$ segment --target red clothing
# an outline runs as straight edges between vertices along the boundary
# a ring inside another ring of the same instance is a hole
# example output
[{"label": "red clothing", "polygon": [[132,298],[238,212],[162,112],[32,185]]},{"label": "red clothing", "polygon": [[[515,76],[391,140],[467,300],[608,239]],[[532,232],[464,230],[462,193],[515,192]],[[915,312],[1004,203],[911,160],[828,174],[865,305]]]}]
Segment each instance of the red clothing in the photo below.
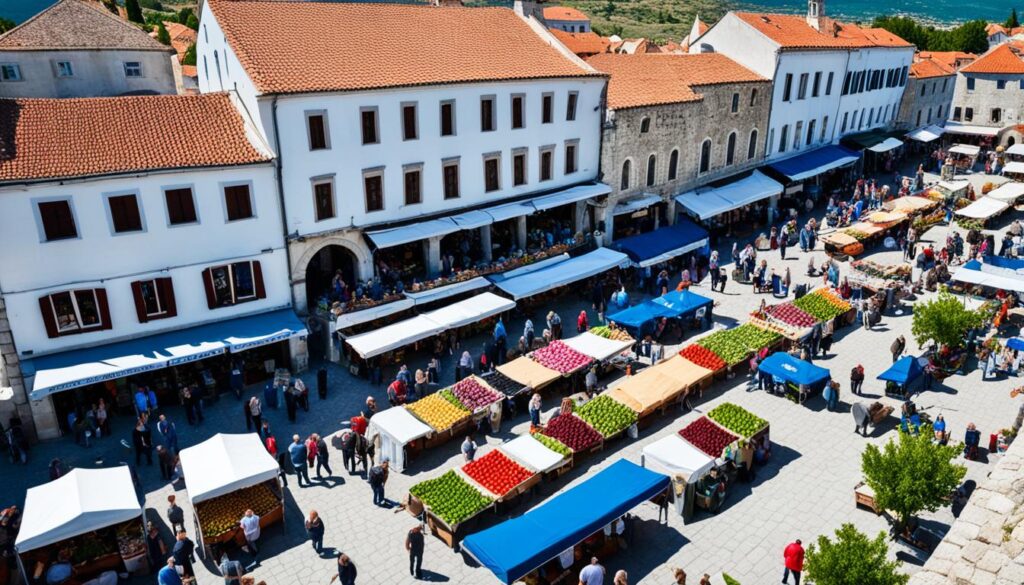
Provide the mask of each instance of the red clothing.
[{"label": "red clothing", "polygon": [[804,555],[804,550],[801,544],[794,542],[785,547],[784,555],[785,567],[792,571],[803,571]]},{"label": "red clothing", "polygon": [[265,446],[267,450],[272,456],[276,458],[277,454],[276,439],[272,436],[268,436],[265,442]]},{"label": "red clothing", "polygon": [[365,435],[368,426],[368,422],[366,418],[362,416],[355,416],[350,419],[351,429],[360,435]]}]

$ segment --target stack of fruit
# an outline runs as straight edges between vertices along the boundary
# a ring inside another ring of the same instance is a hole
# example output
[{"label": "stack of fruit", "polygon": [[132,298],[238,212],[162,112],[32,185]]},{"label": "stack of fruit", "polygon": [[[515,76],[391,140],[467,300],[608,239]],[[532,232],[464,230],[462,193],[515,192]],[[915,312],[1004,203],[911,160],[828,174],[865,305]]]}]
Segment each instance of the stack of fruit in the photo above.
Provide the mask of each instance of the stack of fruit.
[{"label": "stack of fruit", "polygon": [[543,433],[559,441],[574,452],[582,452],[598,445],[603,441],[602,435],[577,416],[571,414],[558,416],[549,422]]},{"label": "stack of fruit", "polygon": [[769,306],[766,311],[770,317],[788,325],[800,328],[805,328],[812,327],[819,322],[816,318],[797,307],[790,302]]},{"label": "stack of fruit", "polygon": [[850,305],[832,294],[819,289],[792,302],[797,307],[821,321],[828,321],[837,317],[850,310]]},{"label": "stack of fruit", "polygon": [[750,351],[744,343],[734,337],[731,333],[732,330],[720,330],[698,341],[697,345],[706,348],[718,356],[727,365],[732,366],[744,360],[749,355]]},{"label": "stack of fruit", "polygon": [[196,504],[196,509],[201,525],[204,537],[209,540],[215,540],[220,536],[238,527],[238,523],[247,509],[251,508],[256,515],[263,516],[270,512],[280,505],[280,501],[268,485],[264,483],[236,491],[217,498]]},{"label": "stack of fruit", "polygon": [[450,528],[474,516],[491,504],[492,498],[483,494],[462,478],[454,470],[450,470],[437,478],[418,483],[410,488],[410,494],[418,499],[435,515],[446,523]]},{"label": "stack of fruit", "polygon": [[723,427],[745,438],[749,438],[768,427],[768,422],[737,405],[730,403],[724,403],[709,411],[707,416]]},{"label": "stack of fruit", "polygon": [[573,349],[561,341],[555,340],[548,345],[534,351],[529,355],[532,359],[541,365],[564,375],[580,370],[591,363],[591,358]]},{"label": "stack of fruit", "polygon": [[472,411],[476,411],[491,405],[502,400],[504,396],[484,383],[475,376],[471,376],[460,381],[451,387],[451,391],[464,407]]},{"label": "stack of fruit", "polygon": [[582,406],[577,412],[580,417],[606,438],[616,435],[637,421],[637,412],[606,395],[600,395]]},{"label": "stack of fruit", "polygon": [[538,431],[533,433],[532,437],[549,449],[565,457],[571,456],[572,451],[561,442]]},{"label": "stack of fruit", "polygon": [[769,347],[778,342],[781,337],[777,332],[765,330],[749,323],[746,323],[727,331],[732,335],[750,351],[757,351],[765,347]]},{"label": "stack of fruit", "polygon": [[146,553],[146,545],[143,528],[140,521],[130,521],[118,527],[116,533],[118,548],[123,559],[132,559]]},{"label": "stack of fruit", "polygon": [[706,417],[701,417],[680,431],[680,436],[696,448],[715,458],[721,457],[725,448],[736,441],[738,437],[724,430]]},{"label": "stack of fruit", "polygon": [[534,473],[514,461],[498,450],[493,450],[482,457],[463,466],[462,470],[465,474],[487,490],[500,498],[505,496],[515,488],[532,477]]},{"label": "stack of fruit", "polygon": [[634,340],[624,329],[616,329],[606,326],[598,326],[590,329],[589,332],[595,335],[608,339],[619,341],[633,342]]},{"label": "stack of fruit", "polygon": [[679,352],[682,357],[695,364],[706,369],[716,372],[728,366],[723,360],[710,350],[697,344],[691,344]]},{"label": "stack of fruit", "polygon": [[449,391],[447,397],[444,391],[429,395],[413,403],[406,405],[407,410],[436,431],[445,431],[469,416],[471,412],[460,406],[458,401]]}]

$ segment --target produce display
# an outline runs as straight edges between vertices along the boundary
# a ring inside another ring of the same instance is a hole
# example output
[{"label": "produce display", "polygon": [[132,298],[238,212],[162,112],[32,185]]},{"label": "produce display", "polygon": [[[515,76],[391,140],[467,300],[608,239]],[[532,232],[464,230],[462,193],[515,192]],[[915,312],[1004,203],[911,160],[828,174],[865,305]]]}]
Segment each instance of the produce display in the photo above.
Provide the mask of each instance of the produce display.
[{"label": "produce display", "polygon": [[887,266],[868,260],[851,261],[851,268],[872,278],[887,280],[899,281],[907,279],[911,273],[911,268],[909,264],[904,264]]},{"label": "produce display", "polygon": [[502,395],[484,383],[482,383],[474,375],[459,381],[450,388],[455,397],[460,401],[463,406],[470,410],[475,411],[488,406],[503,399]]},{"label": "produce display", "polygon": [[451,527],[472,517],[491,504],[493,500],[468,483],[453,470],[451,470],[436,478],[418,483],[410,488],[410,494],[419,499],[434,514]]},{"label": "produce display", "polygon": [[100,531],[84,534],[77,537],[73,540],[72,551],[72,564],[77,565],[95,560],[108,555],[117,554],[119,550],[110,535],[110,530],[102,530]]},{"label": "produce display", "polygon": [[607,326],[598,326],[590,329],[589,332],[600,337],[617,341],[627,341],[631,342],[635,340],[623,329],[613,329]]},{"label": "produce display", "polygon": [[680,436],[698,449],[712,457],[721,457],[724,450],[727,446],[738,440],[738,437],[724,430],[706,417],[702,417],[680,431]]},{"label": "produce display", "polygon": [[439,391],[438,394],[454,406],[461,409],[467,409],[458,398],[454,394],[450,388],[446,388]]},{"label": "produce display", "polygon": [[772,345],[778,341],[781,337],[778,333],[759,328],[749,322],[732,329],[727,330],[734,338],[745,346],[749,351],[756,351]]},{"label": "produce display", "polygon": [[513,396],[519,393],[525,388],[524,384],[515,381],[500,372],[496,371],[485,377],[485,380],[491,387],[507,396]]},{"label": "produce display", "polygon": [[691,362],[706,369],[716,372],[728,366],[720,357],[710,350],[697,344],[691,344],[680,351],[679,355]]},{"label": "produce display", "polygon": [[567,457],[572,454],[572,451],[557,439],[547,436],[540,432],[536,432],[532,434],[533,438],[537,440],[549,449],[565,457]]},{"label": "produce display", "polygon": [[841,231],[857,240],[862,241],[866,240],[870,235],[866,233],[852,228],[848,228]]},{"label": "produce display", "polygon": [[482,457],[463,466],[461,471],[492,493],[501,497],[506,495],[514,488],[532,477],[534,473],[511,459],[498,450],[493,450]]},{"label": "produce display", "polygon": [[279,499],[266,483],[242,489],[211,500],[195,504],[196,511],[199,518],[204,537],[211,540],[216,538],[238,527],[238,523],[247,509],[252,508],[255,514],[261,516],[265,515],[281,505]]},{"label": "produce display", "polygon": [[123,524],[117,527],[116,535],[119,553],[123,559],[130,559],[141,555],[146,554],[146,545],[143,532],[143,528],[140,521],[132,521]]},{"label": "produce display", "polygon": [[713,420],[723,427],[744,437],[748,438],[759,432],[768,426],[768,422],[737,405],[730,403],[723,403],[708,412],[707,417]]},{"label": "produce display", "polygon": [[548,345],[533,351],[530,355],[531,359],[548,368],[559,372],[564,375],[574,372],[589,365],[592,361],[590,357],[578,352],[559,340],[555,340]]},{"label": "produce display", "polygon": [[449,393],[450,398],[444,397],[445,390],[430,395],[410,404],[405,405],[407,410],[436,431],[441,431],[449,429],[455,424],[469,416],[470,412],[451,401],[459,402]]},{"label": "produce display", "polygon": [[819,322],[815,317],[802,310],[790,302],[767,307],[766,311],[770,317],[786,324],[801,328],[812,327]]},{"label": "produce display", "polygon": [[746,345],[731,335],[731,330],[720,330],[698,341],[697,345],[706,348],[715,354],[729,366],[734,365],[746,359],[750,352]]},{"label": "produce display", "polygon": [[821,290],[806,295],[792,302],[797,307],[821,321],[827,321],[833,319],[846,312],[850,309],[850,305],[840,300],[837,303],[838,298],[833,295],[822,294]]},{"label": "produce display", "polygon": [[628,407],[605,395],[599,395],[579,408],[577,412],[578,416],[584,420],[605,437],[610,437],[622,431],[637,421],[637,413]]},{"label": "produce display", "polygon": [[574,452],[581,452],[598,445],[603,439],[601,434],[581,419],[573,415],[563,415],[552,419],[544,430],[544,434],[559,441]]}]

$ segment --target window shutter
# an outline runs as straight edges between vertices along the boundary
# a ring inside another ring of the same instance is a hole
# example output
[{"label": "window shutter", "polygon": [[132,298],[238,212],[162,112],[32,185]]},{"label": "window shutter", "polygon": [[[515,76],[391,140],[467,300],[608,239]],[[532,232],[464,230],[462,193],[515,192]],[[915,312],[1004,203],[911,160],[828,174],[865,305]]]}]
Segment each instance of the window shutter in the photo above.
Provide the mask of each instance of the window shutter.
[{"label": "window shutter", "polygon": [[131,287],[136,308],[138,321],[141,323],[147,323],[149,319],[142,292],[142,281],[135,281],[131,283]]},{"label": "window shutter", "polygon": [[59,333],[52,303],[51,298],[47,295],[39,298],[39,302],[41,313],[48,338],[54,338],[59,337]]},{"label": "window shutter", "polygon": [[157,279],[157,286],[163,302],[165,311],[165,318],[173,317],[177,315],[175,298],[171,277]]},{"label": "window shutter", "polygon": [[266,294],[260,261],[252,261],[252,267],[253,277],[256,295],[257,299],[262,299],[266,298]]},{"label": "window shutter", "polygon": [[94,289],[101,321],[101,330],[108,330],[112,329],[112,324],[107,295],[105,289]]},{"label": "window shutter", "polygon": [[202,274],[208,303],[208,308],[212,309],[216,308],[216,300],[212,275],[212,270],[208,268],[204,270]]}]

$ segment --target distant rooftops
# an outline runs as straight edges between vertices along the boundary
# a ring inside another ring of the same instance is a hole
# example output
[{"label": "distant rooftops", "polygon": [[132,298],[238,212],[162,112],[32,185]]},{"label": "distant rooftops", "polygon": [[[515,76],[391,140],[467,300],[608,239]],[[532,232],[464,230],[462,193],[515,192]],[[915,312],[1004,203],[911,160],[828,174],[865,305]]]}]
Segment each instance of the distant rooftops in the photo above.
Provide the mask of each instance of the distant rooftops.
[{"label": "distant rooftops", "polygon": [[920,79],[954,75],[959,67],[977,58],[974,54],[956,51],[941,52],[931,51],[923,51],[915,54],[914,61],[910,67],[910,76]]},{"label": "distant rooftops", "polygon": [[571,33],[555,29],[549,29],[549,31],[572,52],[580,56],[587,56],[607,52],[610,45],[611,44],[609,40],[592,32],[576,33]]},{"label": "distant rooftops", "polygon": [[161,44],[140,28],[124,20],[94,3],[81,0],[60,0],[60,1],[4,34],[0,36],[0,50],[67,50],[71,49],[92,50],[112,49],[133,50],[172,51],[170,47]]},{"label": "distant rooftops", "polygon": [[588,21],[591,19],[582,12],[574,8],[565,6],[549,6],[543,8],[543,19],[551,21]]},{"label": "distant rooftops", "polygon": [[995,74],[1024,74],[1024,62],[1021,58],[1021,49],[1010,43],[1005,43],[995,47],[960,70],[964,73]]},{"label": "distant rooftops", "polygon": [[806,17],[801,15],[736,12],[737,17],[778,44],[784,49],[828,49],[890,47],[911,47],[910,43],[884,29],[878,28],[866,28],[821,17],[823,25],[820,31],[808,24]]}]

